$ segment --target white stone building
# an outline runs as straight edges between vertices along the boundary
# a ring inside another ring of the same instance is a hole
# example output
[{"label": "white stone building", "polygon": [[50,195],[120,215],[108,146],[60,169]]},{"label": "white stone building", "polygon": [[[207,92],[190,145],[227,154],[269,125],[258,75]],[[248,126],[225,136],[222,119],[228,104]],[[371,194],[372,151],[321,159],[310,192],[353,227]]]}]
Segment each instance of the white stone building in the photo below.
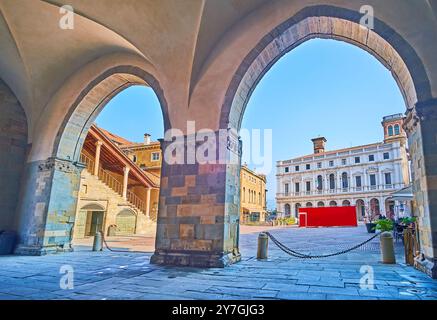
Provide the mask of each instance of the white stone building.
[{"label": "white stone building", "polygon": [[340,206],[349,205],[357,207],[357,218],[362,221],[364,216],[371,213],[392,216],[397,206],[408,206],[408,203],[399,203],[390,199],[391,193],[408,186],[410,181],[409,165],[406,134],[403,129],[404,116],[400,114],[383,117],[382,125],[384,130],[384,138],[383,142],[330,151],[325,151],[326,138],[322,137],[312,139],[314,146],[314,153],[292,159],[277,162],[277,190],[276,201],[278,210],[282,216],[293,216],[298,217],[298,211],[300,207]]}]

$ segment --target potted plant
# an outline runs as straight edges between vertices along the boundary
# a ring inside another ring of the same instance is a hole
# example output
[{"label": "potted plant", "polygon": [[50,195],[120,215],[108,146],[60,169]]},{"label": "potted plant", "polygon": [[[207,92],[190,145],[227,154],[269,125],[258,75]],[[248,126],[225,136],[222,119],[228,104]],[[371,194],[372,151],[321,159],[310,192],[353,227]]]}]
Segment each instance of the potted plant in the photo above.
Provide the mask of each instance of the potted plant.
[{"label": "potted plant", "polygon": [[375,229],[381,231],[380,238],[380,242],[382,262],[386,264],[392,264],[396,263],[396,261],[394,249],[393,236],[391,232],[394,228],[394,224],[393,220],[389,219],[381,219],[377,221]]}]

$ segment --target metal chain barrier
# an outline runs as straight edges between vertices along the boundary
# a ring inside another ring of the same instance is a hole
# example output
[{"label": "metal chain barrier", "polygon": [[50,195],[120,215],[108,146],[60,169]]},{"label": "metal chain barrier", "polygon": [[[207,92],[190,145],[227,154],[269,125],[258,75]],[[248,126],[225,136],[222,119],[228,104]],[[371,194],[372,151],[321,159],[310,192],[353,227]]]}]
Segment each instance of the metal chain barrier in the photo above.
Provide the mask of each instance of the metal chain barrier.
[{"label": "metal chain barrier", "polygon": [[314,259],[330,257],[339,255],[347,253],[356,249],[366,244],[375,238],[381,234],[377,233],[368,239],[350,248],[337,252],[329,254],[319,255],[309,255],[301,253],[300,253],[289,248],[283,244],[278,240],[271,234],[269,232],[265,232],[265,233],[281,250],[290,255],[297,258],[304,259]]},{"label": "metal chain barrier", "polygon": [[112,252],[129,253],[149,253],[145,251],[143,251],[128,250],[118,249],[114,249],[110,247],[106,241],[105,237],[102,232],[102,239],[105,246],[108,250]]}]

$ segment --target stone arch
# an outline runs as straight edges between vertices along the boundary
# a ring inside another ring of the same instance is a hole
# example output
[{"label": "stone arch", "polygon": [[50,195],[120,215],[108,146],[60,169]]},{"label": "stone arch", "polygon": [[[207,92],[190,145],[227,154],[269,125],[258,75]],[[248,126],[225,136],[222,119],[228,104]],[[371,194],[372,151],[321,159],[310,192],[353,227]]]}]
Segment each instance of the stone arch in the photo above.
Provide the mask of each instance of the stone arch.
[{"label": "stone arch", "polygon": [[[53,142],[43,142],[40,136],[38,143],[38,148],[43,143],[45,149],[49,143],[52,151],[49,158],[30,162],[28,158],[26,173],[26,181],[23,185],[22,193],[24,193],[20,211],[22,222],[19,227],[19,244],[15,251],[19,254],[26,254],[39,255],[54,251],[72,251],[71,245],[73,225],[72,221],[76,220],[76,211],[80,181],[80,173],[84,166],[80,162],[80,153],[89,128],[99,113],[114,96],[128,87],[134,85],[150,86],[157,96],[163,113],[164,129],[170,128],[170,124],[167,103],[160,85],[156,78],[143,67],[132,64],[120,64],[98,72],[91,66],[86,67],[91,72],[96,71],[97,76],[87,80],[81,90],[73,91],[75,97],[67,97],[75,101],[68,106],[68,112],[63,114],[62,122],[58,129],[45,129],[51,133],[58,132]],[[62,103],[65,93],[60,88],[61,93],[52,99],[51,106]],[[70,95],[72,88],[65,89]],[[69,87],[70,83],[63,86]]]},{"label": "stone arch", "polygon": [[88,203],[84,205],[79,209],[81,210],[98,211],[105,211],[105,209],[102,205],[95,203]]},{"label": "stone arch", "polygon": [[325,205],[323,201],[319,201],[317,204],[317,207],[324,207]]},{"label": "stone arch", "polygon": [[284,215],[286,216],[290,216],[291,212],[291,208],[290,204],[286,203],[284,206]]},{"label": "stone arch", "polygon": [[320,38],[340,40],[358,46],[371,54],[390,70],[402,93],[407,109],[412,109],[417,101],[425,101],[432,98],[430,83],[423,63],[411,45],[385,23],[375,18],[375,25],[373,30],[361,27],[359,23],[361,16],[359,12],[343,8],[325,5],[319,5],[305,8],[272,30],[247,54],[234,74],[224,98],[219,121],[219,128],[233,128],[239,131],[245,109],[251,95],[256,86],[269,69],[284,55],[302,43],[314,38]]},{"label": "stone arch", "polygon": [[137,219],[137,215],[133,210],[129,209],[123,209],[116,215],[117,235],[130,235],[135,234],[136,230]]},{"label": "stone arch", "polygon": [[16,230],[19,219],[16,213],[19,205],[20,191],[28,146],[28,125],[25,112],[19,101],[6,83],[0,77],[0,139],[1,153],[5,156],[0,157],[0,187],[2,199],[0,202],[0,230]]},{"label": "stone arch", "polygon": [[136,85],[150,86],[158,97],[162,112],[164,121],[164,131],[171,127],[168,111],[168,107],[164,96],[163,91],[158,82],[150,73],[136,66],[123,65],[111,68],[102,73],[87,85],[77,97],[70,109],[69,113],[65,118],[60,128],[56,137],[53,149],[53,157],[70,161],[78,161],[84,140],[90,127],[99,114],[110,100],[116,95],[125,89],[131,86]]},{"label": "stone arch", "polygon": [[329,206],[332,207],[336,207],[337,206],[337,202],[333,200],[329,202]]},{"label": "stone arch", "polygon": [[350,206],[351,204],[352,203],[348,200],[343,200],[342,202],[342,206]]}]

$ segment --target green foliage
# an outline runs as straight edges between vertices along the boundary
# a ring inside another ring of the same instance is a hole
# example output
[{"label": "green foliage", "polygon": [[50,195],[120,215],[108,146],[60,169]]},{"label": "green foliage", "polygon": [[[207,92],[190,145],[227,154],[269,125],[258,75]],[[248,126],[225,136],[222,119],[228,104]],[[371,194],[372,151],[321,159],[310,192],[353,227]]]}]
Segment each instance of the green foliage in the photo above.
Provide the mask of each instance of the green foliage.
[{"label": "green foliage", "polygon": [[292,225],[296,224],[296,219],[293,217],[288,217],[286,218],[278,218],[277,220],[278,224],[287,225]]},{"label": "green foliage", "polygon": [[376,222],[376,230],[380,230],[382,232],[388,231],[392,231],[394,226],[394,224],[392,220],[390,219],[381,219]]},{"label": "green foliage", "polygon": [[406,225],[408,225],[416,222],[416,217],[404,217],[406,218],[402,218],[401,217],[400,222]]}]

